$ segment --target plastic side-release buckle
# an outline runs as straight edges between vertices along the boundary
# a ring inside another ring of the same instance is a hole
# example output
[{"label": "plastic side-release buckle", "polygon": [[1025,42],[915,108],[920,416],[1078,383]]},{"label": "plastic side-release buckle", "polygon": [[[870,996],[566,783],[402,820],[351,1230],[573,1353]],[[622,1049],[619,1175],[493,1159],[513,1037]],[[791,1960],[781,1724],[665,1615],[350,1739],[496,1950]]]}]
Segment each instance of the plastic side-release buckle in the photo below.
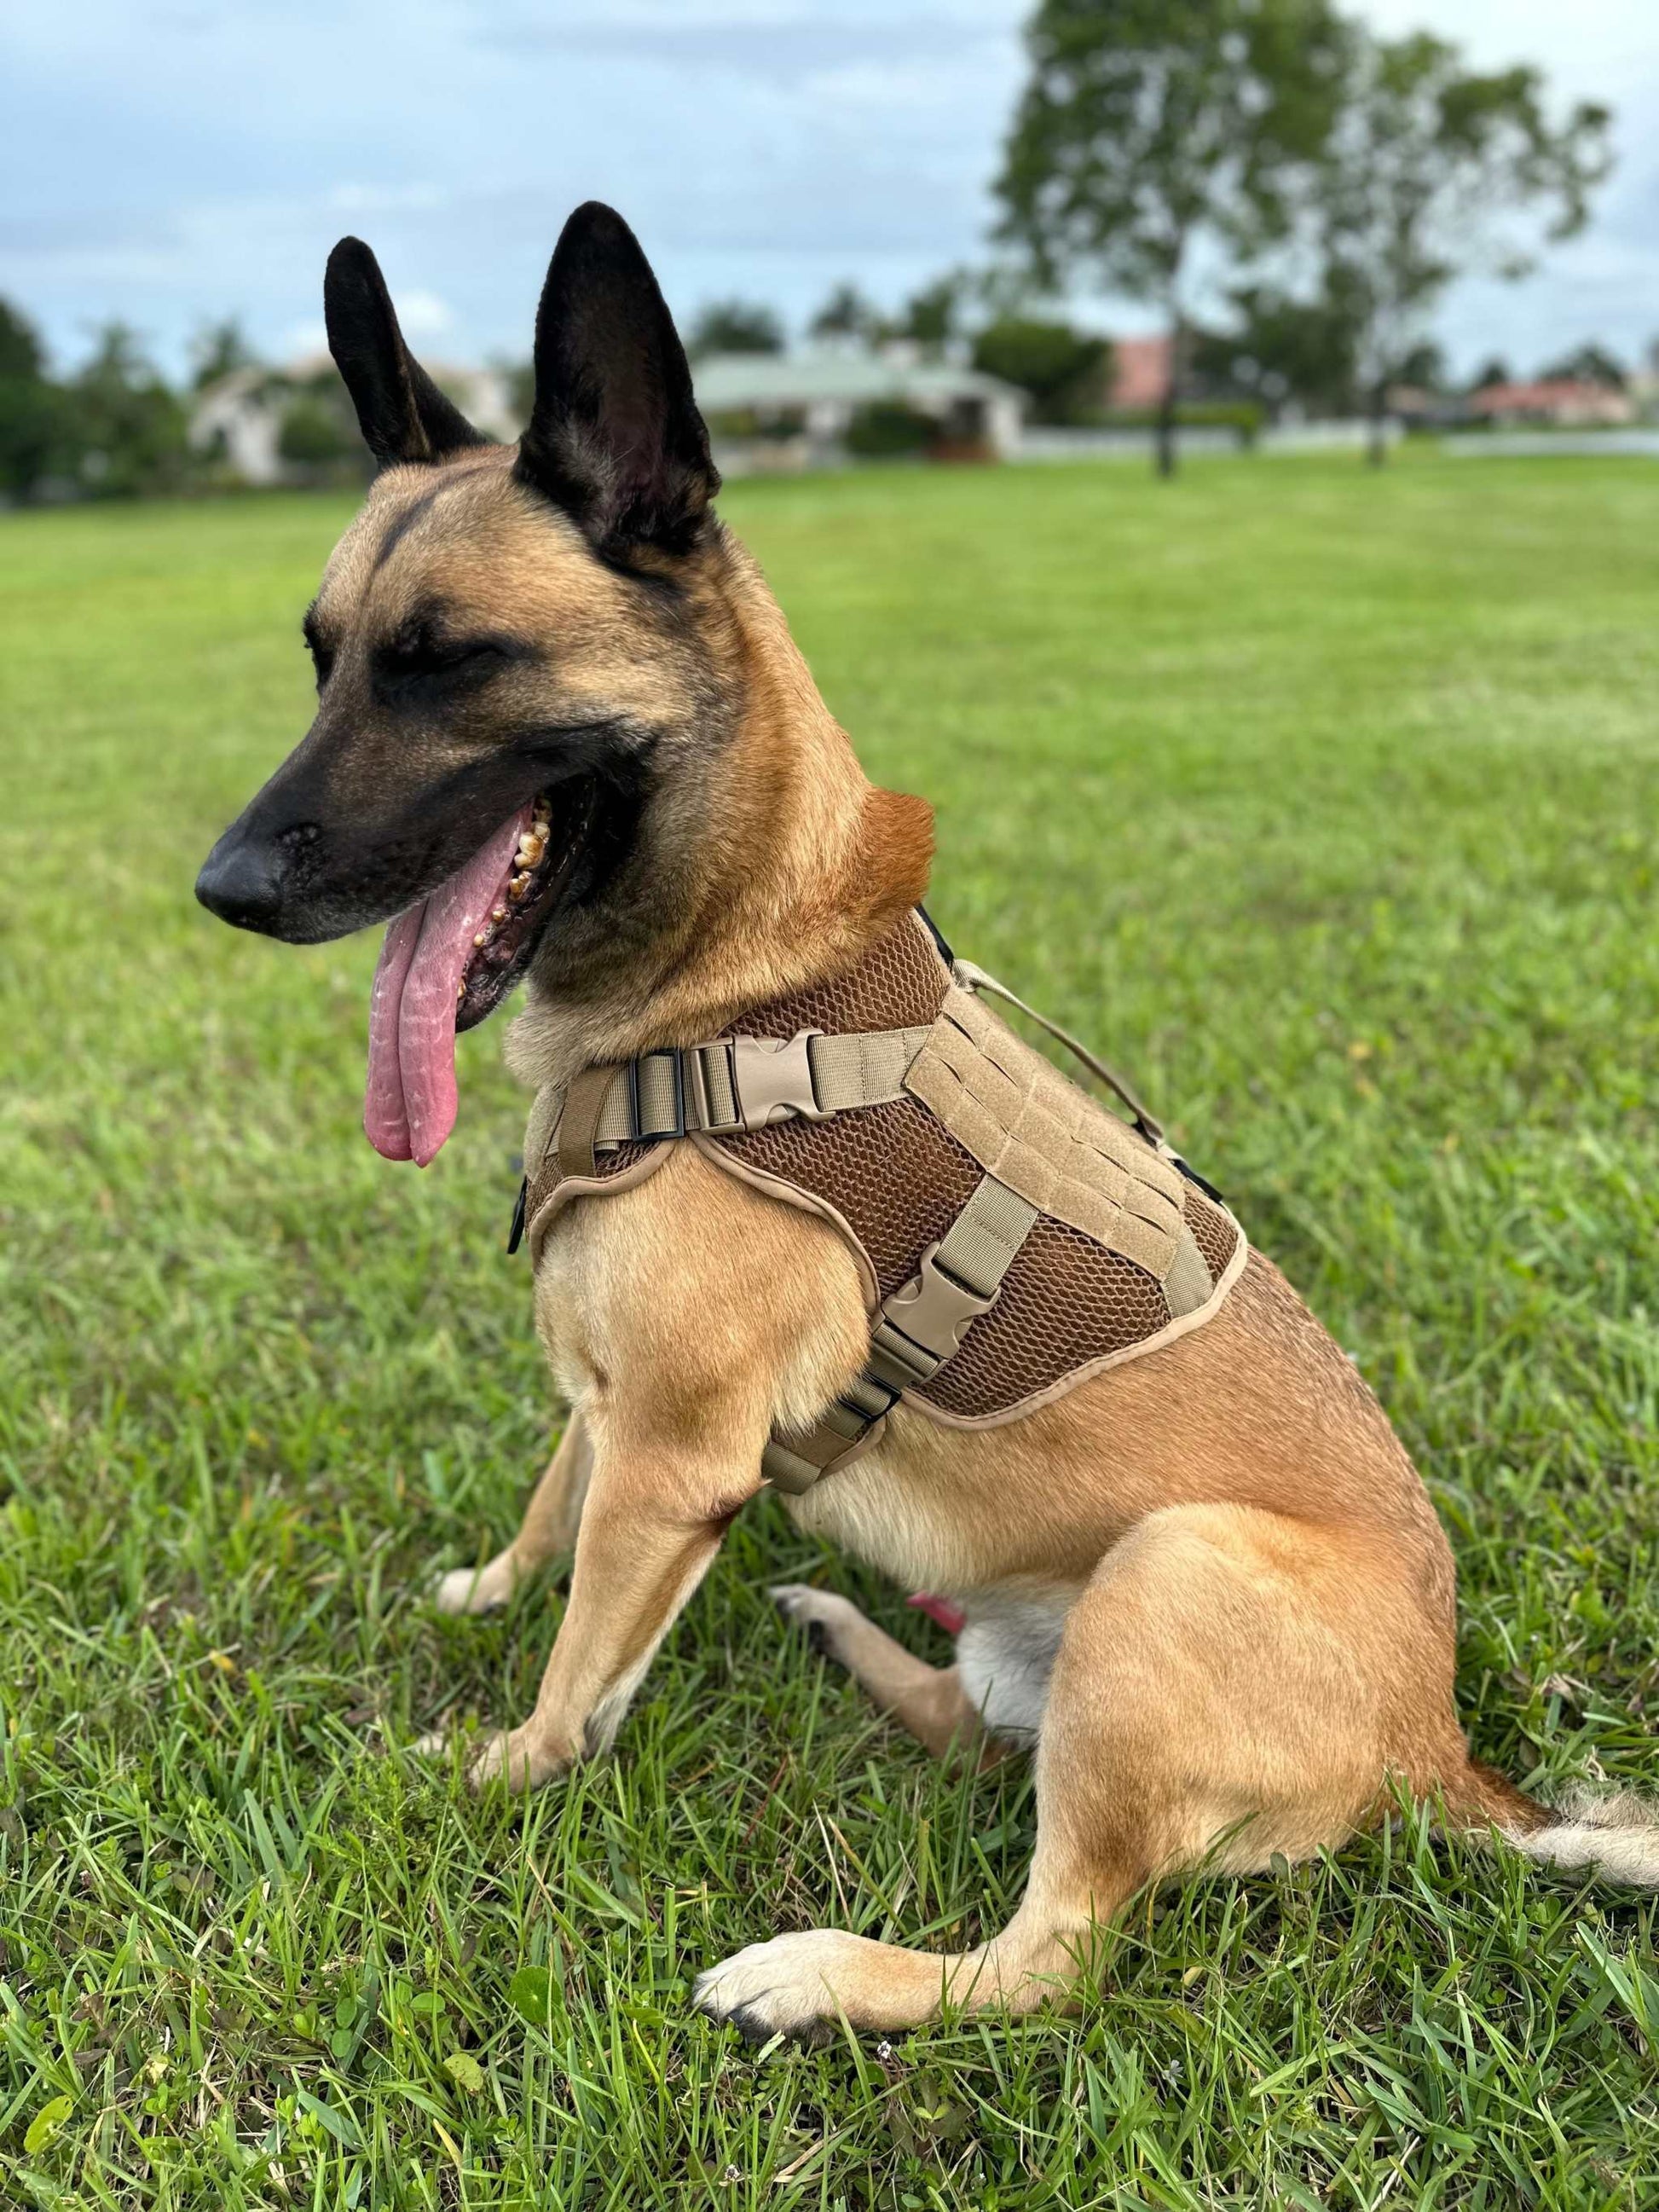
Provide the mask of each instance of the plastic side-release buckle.
[{"label": "plastic side-release buckle", "polygon": [[787,1041],[739,1036],[729,1040],[730,1068],[741,1126],[748,1133],[771,1123],[796,1116],[813,1121],[830,1118],[817,1101],[809,1050],[811,1041],[823,1032],[804,1030]]},{"label": "plastic side-release buckle", "polygon": [[902,1376],[901,1389],[927,1380],[956,1352],[971,1323],[995,1303],[995,1292],[985,1297],[971,1291],[937,1264],[937,1243],[923,1253],[917,1276],[884,1301],[880,1317],[872,1333],[871,1369],[885,1382],[894,1369]]}]

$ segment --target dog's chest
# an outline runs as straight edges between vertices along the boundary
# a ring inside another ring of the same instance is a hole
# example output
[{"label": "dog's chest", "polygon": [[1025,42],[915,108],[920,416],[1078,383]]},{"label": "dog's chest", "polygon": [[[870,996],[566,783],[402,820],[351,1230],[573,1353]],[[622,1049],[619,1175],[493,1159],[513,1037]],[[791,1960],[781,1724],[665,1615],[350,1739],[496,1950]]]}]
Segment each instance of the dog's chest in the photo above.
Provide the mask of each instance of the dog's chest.
[{"label": "dog's chest", "polygon": [[775,1428],[763,1467],[778,1488],[799,1493],[868,1449],[896,1401],[947,1428],[992,1427],[1024,1418],[1106,1367],[1152,1353],[1217,1312],[1246,1256],[1242,1232],[1144,1120],[1133,1128],[1069,1082],[955,981],[919,919],[908,916],[843,975],[746,1012],[725,1037],[583,1071],[566,1094],[543,1093],[526,1137],[527,1216],[532,1252],[572,1201],[628,1191],[690,1146],[733,1178],[829,1220],[852,1250],[872,1321],[866,1368],[806,1428]]}]

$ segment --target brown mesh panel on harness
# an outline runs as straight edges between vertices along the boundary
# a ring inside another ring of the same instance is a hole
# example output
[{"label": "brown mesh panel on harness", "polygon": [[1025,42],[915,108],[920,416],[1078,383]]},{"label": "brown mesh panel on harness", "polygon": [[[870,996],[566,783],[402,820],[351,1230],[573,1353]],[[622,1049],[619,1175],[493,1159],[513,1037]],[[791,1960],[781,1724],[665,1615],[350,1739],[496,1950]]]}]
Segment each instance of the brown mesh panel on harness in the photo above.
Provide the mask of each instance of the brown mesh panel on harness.
[{"label": "brown mesh panel on harness", "polygon": [[[897,1401],[947,1425],[986,1425],[1017,1418],[1108,1364],[1148,1353],[1214,1313],[1242,1267],[1247,1247],[1234,1218],[1202,1191],[1119,1079],[1083,1054],[1137,1115],[1132,1128],[1031,1049],[976,995],[981,989],[1018,999],[964,962],[951,975],[919,917],[908,917],[849,970],[745,1013],[725,1037],[580,1075],[564,1099],[540,1095],[526,1141],[526,1206],[533,1251],[562,1202],[632,1185],[688,1136],[712,1162],[823,1213],[854,1245],[872,1298],[871,1353],[864,1369],[805,1434],[774,1437],[763,1464],[778,1486],[799,1491],[875,1443]],[[574,1134],[559,1127],[567,1109],[578,1115]]]}]

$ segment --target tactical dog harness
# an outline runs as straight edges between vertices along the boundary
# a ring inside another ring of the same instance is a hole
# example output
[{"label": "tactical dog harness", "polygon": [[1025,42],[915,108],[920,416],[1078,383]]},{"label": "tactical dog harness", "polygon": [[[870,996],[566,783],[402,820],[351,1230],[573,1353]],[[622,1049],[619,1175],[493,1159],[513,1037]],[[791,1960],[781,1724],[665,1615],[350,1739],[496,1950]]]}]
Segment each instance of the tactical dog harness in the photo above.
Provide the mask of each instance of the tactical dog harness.
[{"label": "tactical dog harness", "polygon": [[[763,1466],[775,1487],[798,1493],[874,1445],[900,1400],[937,1423],[980,1428],[1018,1419],[1109,1366],[1152,1352],[1213,1316],[1243,1267],[1248,1249],[1242,1229],[1109,1070],[978,969],[948,958],[922,915],[906,918],[846,974],[752,1011],[720,1039],[591,1068],[537,1097],[527,1130],[522,1218],[533,1255],[565,1204],[634,1187],[661,1165],[673,1143],[689,1142],[721,1170],[832,1223],[858,1261],[872,1322],[864,1370],[805,1432],[774,1432]],[[1065,1078],[983,1003],[986,993],[1008,999],[1057,1036],[1117,1093],[1135,1117],[1133,1127]]]}]

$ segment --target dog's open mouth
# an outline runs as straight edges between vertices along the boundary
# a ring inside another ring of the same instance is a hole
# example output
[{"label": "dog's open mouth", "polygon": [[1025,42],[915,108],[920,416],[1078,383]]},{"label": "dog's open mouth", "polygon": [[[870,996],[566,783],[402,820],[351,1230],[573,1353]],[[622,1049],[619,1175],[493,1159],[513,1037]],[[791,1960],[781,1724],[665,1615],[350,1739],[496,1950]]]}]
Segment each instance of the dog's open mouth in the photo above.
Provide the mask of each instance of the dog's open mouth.
[{"label": "dog's open mouth", "polygon": [[592,801],[585,791],[560,806],[556,830],[553,802],[544,794],[520,810],[461,869],[387,927],[373,986],[364,1127],[371,1142],[384,1157],[428,1164],[447,1139],[457,1115],[454,1036],[488,1018],[523,975],[570,872]]}]

